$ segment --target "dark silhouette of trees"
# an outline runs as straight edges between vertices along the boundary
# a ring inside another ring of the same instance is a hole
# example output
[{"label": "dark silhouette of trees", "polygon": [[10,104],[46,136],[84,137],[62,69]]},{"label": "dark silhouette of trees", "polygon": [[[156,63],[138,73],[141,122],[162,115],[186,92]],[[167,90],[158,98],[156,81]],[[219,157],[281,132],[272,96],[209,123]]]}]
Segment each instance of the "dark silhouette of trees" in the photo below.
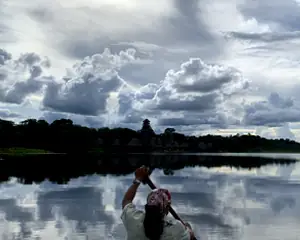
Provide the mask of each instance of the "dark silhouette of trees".
[{"label": "dark silhouette of trees", "polygon": [[156,134],[152,128],[149,120],[145,118],[141,130],[137,131],[126,128],[116,128],[112,129],[108,128],[90,128],[75,124],[69,119],[59,119],[49,123],[44,120],[28,119],[17,124],[13,122],[0,119],[0,154],[3,158],[4,149],[13,148],[42,149],[53,152],[60,153],[97,153],[152,152],[150,151],[161,152],[167,151],[176,152],[300,152],[300,143],[287,139],[268,139],[253,135],[246,135],[222,136],[215,135],[195,136],[187,136],[181,133],[176,132],[175,128],[166,128],[163,133]]},{"label": "dark silhouette of trees", "polygon": [[0,118],[0,146],[3,147],[10,147],[11,145],[15,140],[15,131],[14,124],[12,121],[8,121],[2,120]]},{"label": "dark silhouette of trees", "polygon": [[[115,174],[119,175],[131,173],[139,166],[143,164],[155,168],[163,169],[166,174],[173,174],[174,170],[182,169],[187,166],[199,166],[212,167],[228,165],[234,167],[242,167],[246,168],[259,167],[265,164],[293,163],[293,160],[242,157],[206,156],[170,154],[131,154],[129,153],[148,152],[211,152],[219,153],[226,152],[300,152],[300,143],[287,139],[266,139],[259,136],[251,135],[219,136],[215,135],[195,136],[188,136],[177,132],[172,128],[168,128],[162,133],[156,134],[152,128],[148,119],[144,120],[141,130],[137,131],[126,128],[90,128],[75,124],[69,119],[59,119],[49,123],[44,120],[28,119],[17,124],[13,122],[0,119],[0,181],[6,181],[13,176],[25,183],[37,182],[42,181],[46,178],[53,182],[63,183],[72,178],[88,174]],[[30,150],[40,149],[55,153],[40,155],[29,153],[25,153]],[[12,149],[24,149],[25,154],[18,155],[7,153]]]},{"label": "dark silhouette of trees", "polygon": [[169,145],[172,145],[173,141],[174,143],[174,138],[173,133],[174,135],[175,129],[173,128],[167,128],[164,130],[164,134],[163,134],[165,142],[164,140],[164,142]]}]

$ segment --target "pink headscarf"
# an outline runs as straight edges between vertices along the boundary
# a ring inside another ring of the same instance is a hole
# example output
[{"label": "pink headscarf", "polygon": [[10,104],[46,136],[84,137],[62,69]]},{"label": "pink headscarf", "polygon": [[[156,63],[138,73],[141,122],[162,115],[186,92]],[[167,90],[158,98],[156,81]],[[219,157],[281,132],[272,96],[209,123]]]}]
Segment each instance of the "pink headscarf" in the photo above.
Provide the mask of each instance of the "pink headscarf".
[{"label": "pink headscarf", "polygon": [[170,192],[166,189],[156,189],[149,193],[149,194],[147,198],[147,205],[152,206],[159,206],[161,210],[161,212],[166,212],[164,211],[168,208],[167,207],[171,202],[171,197]]}]

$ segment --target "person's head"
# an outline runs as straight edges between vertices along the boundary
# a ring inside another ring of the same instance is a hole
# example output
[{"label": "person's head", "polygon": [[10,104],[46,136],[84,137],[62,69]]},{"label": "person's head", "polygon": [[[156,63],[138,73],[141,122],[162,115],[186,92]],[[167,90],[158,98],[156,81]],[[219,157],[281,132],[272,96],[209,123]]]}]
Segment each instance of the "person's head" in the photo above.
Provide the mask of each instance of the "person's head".
[{"label": "person's head", "polygon": [[164,223],[164,218],[168,213],[169,208],[171,201],[171,196],[168,190],[164,189],[156,189],[151,192],[150,193],[147,198],[147,202],[145,206],[145,210],[144,227],[146,237],[150,239],[151,240],[159,240],[162,233],[163,233]]}]

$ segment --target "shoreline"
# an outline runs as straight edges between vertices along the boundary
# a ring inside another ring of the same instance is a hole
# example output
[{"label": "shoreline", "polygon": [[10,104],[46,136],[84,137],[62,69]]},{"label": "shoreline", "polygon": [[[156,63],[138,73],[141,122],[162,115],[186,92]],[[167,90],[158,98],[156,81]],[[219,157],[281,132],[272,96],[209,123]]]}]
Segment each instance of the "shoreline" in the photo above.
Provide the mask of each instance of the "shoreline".
[{"label": "shoreline", "polygon": [[234,156],[216,156],[184,155],[180,156],[172,155],[114,155],[108,155],[96,156],[88,158],[82,155],[49,155],[28,155],[21,157],[10,156],[7,160],[0,161],[0,182],[4,182],[13,177],[19,179],[22,183],[31,184],[34,182],[41,182],[47,179],[52,182],[60,183],[66,183],[71,179],[95,174],[104,176],[111,175],[116,176],[132,174],[139,166],[144,165],[153,169],[163,170],[165,175],[171,175],[186,168],[221,168],[226,167],[238,169],[258,169],[264,166],[271,165],[282,165],[286,166],[290,165],[297,164],[297,160],[290,158],[277,158]]},{"label": "shoreline", "polygon": [[46,150],[34,151],[31,149],[22,149],[23,151],[18,150],[16,151],[11,150],[11,149],[7,151],[3,151],[3,149],[0,149],[0,157],[11,156],[22,156],[53,155],[70,155],[77,154],[90,156],[117,155],[179,155],[212,156],[259,156],[264,154],[271,155],[277,154],[282,155],[296,155],[300,154],[300,152],[276,151],[261,151],[257,152],[257,151],[240,152],[234,151],[236,152],[202,152],[182,151],[178,152],[174,151],[158,151],[140,152],[118,151],[120,152],[104,151],[88,151],[80,152],[76,151],[72,152],[51,152]]}]

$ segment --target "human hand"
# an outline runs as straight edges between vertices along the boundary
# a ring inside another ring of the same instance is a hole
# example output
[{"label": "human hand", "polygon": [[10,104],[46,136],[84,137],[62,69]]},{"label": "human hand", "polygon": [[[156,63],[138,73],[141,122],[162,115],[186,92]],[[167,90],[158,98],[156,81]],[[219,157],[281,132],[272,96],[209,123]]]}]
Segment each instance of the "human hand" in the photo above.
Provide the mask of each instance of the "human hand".
[{"label": "human hand", "polygon": [[143,182],[148,178],[149,174],[149,169],[147,167],[143,166],[141,167],[137,169],[136,168],[135,174],[135,178],[140,181]]},{"label": "human hand", "polygon": [[185,222],[185,226],[187,227],[190,234],[190,239],[193,239],[191,240],[195,239],[195,235],[190,224],[187,222]]}]

